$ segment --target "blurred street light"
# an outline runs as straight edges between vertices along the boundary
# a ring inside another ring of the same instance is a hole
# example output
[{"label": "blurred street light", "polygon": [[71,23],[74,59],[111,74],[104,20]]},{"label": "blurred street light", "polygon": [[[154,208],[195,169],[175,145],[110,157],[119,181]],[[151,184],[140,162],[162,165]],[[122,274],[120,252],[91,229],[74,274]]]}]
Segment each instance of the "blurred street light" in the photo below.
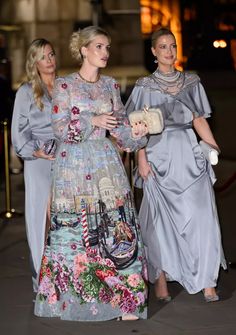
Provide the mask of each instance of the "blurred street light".
[{"label": "blurred street light", "polygon": [[226,48],[227,46],[227,44],[225,40],[216,40],[213,42],[213,46],[216,48]]}]

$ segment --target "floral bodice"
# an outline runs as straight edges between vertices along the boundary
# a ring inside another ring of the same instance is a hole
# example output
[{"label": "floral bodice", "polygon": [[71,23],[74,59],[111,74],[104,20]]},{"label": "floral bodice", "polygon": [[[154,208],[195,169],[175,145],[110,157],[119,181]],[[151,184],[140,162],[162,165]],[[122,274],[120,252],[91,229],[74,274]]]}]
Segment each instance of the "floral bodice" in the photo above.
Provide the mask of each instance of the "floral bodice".
[{"label": "floral bodice", "polygon": [[136,150],[146,144],[146,138],[140,140],[132,139],[130,125],[123,105],[121,101],[119,86],[113,78],[106,76],[101,76],[99,80],[95,83],[89,83],[80,78],[76,72],[66,77],[57,79],[53,95],[53,101],[52,124],[55,135],[59,140],[69,143],[74,143],[103,138],[106,136],[106,130],[98,127],[93,127],[90,119],[94,116],[109,112],[113,112],[112,116],[116,117],[119,121],[119,126],[109,133],[116,138],[119,147]]}]

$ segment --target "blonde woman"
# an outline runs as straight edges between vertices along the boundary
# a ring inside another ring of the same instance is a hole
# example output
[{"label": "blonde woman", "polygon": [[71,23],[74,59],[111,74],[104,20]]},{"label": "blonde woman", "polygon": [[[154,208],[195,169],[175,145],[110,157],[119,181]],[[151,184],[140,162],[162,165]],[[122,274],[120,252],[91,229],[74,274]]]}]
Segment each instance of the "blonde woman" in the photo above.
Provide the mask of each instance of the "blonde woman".
[{"label": "blonde woman", "polygon": [[175,69],[177,50],[175,35],[168,28],[161,28],[152,34],[152,52],[158,65],[156,71],[148,77],[140,78],[137,82],[127,102],[126,107],[128,112],[145,107],[160,107],[163,113],[165,128],[161,134],[150,136],[147,146],[138,152],[138,171],[143,183],[144,194],[139,214],[144,243],[146,247],[150,282],[155,283],[155,292],[158,300],[167,302],[171,300],[166,279],[177,281],[191,294],[203,291],[205,302],[214,302],[219,300],[216,290],[218,275],[220,267],[227,268],[222,248],[220,231],[213,189],[215,178],[213,170],[211,166],[204,156],[195,134],[194,129],[200,138],[218,150],[218,146],[206,119],[211,116],[211,109],[206,94],[199,77],[195,74],[179,71]]},{"label": "blonde woman", "polygon": [[[129,320],[146,318],[147,304],[146,306],[147,290],[144,277],[145,267],[145,260],[143,256],[143,248],[140,238],[139,226],[129,183],[118,150],[106,136],[107,131],[116,138],[119,146],[131,150],[137,150],[145,145],[147,138],[141,137],[146,131],[141,123],[132,132],[120,96],[119,86],[113,78],[99,74],[99,70],[105,67],[109,58],[110,38],[106,31],[98,27],[90,26],[72,35],[70,47],[73,55],[79,62],[80,66],[77,72],[57,80],[53,97],[53,108],[52,123],[55,134],[60,142],[54,167],[52,194],[52,211],[50,237],[50,244],[46,247],[42,263],[39,288],[35,305],[35,312],[37,316],[51,317],[55,316],[65,320],[90,321],[102,321],[119,318]],[[122,200],[124,215],[121,216],[117,197]]]},{"label": "blonde woman", "polygon": [[45,241],[45,230],[47,217],[51,179],[51,174],[52,162],[54,159],[54,137],[51,125],[51,96],[54,85],[56,69],[55,53],[53,47],[50,42],[44,39],[36,39],[30,45],[27,53],[26,66],[26,70],[28,81],[20,86],[17,92],[15,100],[12,123],[12,143],[17,155],[23,159],[24,163],[25,199],[25,216],[27,237],[31,255],[33,288],[36,293],[37,290],[38,276],[44,247]]}]

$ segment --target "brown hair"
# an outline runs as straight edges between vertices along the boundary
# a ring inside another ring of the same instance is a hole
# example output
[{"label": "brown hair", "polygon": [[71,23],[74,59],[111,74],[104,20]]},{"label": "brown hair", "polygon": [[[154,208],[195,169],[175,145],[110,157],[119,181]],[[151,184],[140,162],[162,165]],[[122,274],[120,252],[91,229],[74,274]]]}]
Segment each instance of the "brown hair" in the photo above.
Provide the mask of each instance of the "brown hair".
[{"label": "brown hair", "polygon": [[176,39],[174,35],[170,29],[169,28],[165,28],[163,27],[161,28],[157,29],[159,30],[154,31],[151,37],[152,45],[152,47],[155,47],[156,41],[162,36],[168,35],[172,35],[176,41]]}]

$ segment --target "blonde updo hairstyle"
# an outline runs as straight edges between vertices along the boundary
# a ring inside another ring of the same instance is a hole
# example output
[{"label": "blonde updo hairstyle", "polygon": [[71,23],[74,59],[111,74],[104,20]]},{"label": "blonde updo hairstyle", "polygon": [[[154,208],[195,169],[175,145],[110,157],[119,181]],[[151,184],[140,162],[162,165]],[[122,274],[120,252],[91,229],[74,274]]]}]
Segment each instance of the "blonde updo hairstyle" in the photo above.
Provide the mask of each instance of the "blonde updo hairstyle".
[{"label": "blonde updo hairstyle", "polygon": [[83,58],[84,58],[81,51],[82,47],[86,47],[99,35],[103,35],[107,37],[110,43],[111,40],[110,35],[103,29],[97,26],[89,26],[85,28],[80,30],[79,30],[71,35],[70,43],[69,47],[72,57],[78,61],[80,66],[83,62]]},{"label": "blonde updo hairstyle", "polygon": [[156,43],[158,39],[162,36],[170,35],[174,37],[174,38],[176,42],[176,39],[174,35],[170,29],[162,27],[163,28],[160,28],[153,32],[152,36],[151,37],[152,47],[155,48]]},{"label": "blonde updo hairstyle", "polygon": [[38,106],[40,110],[43,110],[42,96],[44,95],[44,92],[41,78],[37,68],[37,62],[41,60],[42,60],[43,56],[44,48],[46,45],[50,45],[54,53],[55,53],[54,49],[52,45],[48,40],[42,38],[33,40],[28,49],[26,59],[26,71],[28,82],[32,84],[33,95],[35,100],[36,105]]}]

